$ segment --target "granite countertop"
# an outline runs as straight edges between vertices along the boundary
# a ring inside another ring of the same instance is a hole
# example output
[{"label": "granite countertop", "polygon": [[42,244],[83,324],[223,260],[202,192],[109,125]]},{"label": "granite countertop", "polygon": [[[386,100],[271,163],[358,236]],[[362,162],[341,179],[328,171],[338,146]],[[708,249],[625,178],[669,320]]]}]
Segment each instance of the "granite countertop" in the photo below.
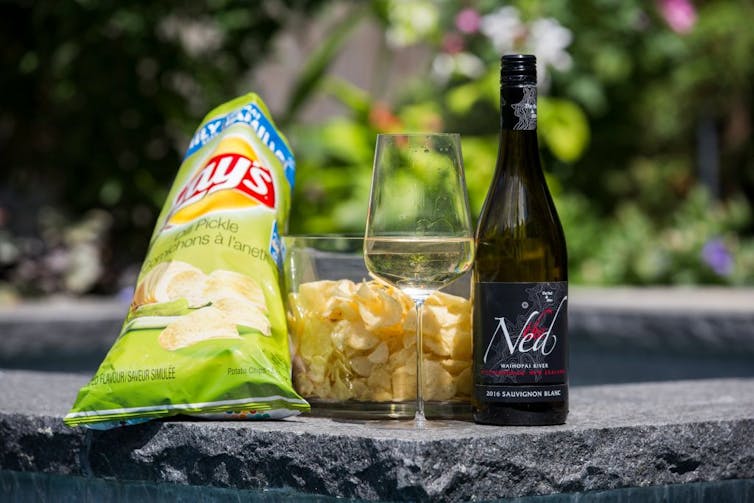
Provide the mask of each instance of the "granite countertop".
[{"label": "granite countertop", "polygon": [[61,423],[86,375],[0,370],[0,470],[25,471],[132,480],[251,489],[285,488],[304,493],[375,500],[461,501],[683,483],[754,478],[754,379],[726,379],[579,387],[571,388],[571,413],[567,425],[547,427],[493,427],[464,422],[447,422],[445,427],[422,431],[384,427],[374,423],[307,417],[265,422],[159,421],[102,432],[68,428]]}]

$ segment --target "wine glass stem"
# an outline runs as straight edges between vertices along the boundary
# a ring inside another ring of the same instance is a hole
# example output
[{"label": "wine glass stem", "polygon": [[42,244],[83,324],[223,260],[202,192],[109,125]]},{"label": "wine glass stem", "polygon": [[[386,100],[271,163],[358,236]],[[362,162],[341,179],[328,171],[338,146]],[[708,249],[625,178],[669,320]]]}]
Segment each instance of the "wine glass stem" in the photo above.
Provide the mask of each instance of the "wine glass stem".
[{"label": "wine glass stem", "polygon": [[416,319],[416,352],[417,356],[416,371],[416,410],[414,419],[416,424],[421,428],[424,424],[426,420],[424,408],[424,398],[423,394],[424,382],[423,349],[423,319],[422,312],[425,298],[415,299]]}]

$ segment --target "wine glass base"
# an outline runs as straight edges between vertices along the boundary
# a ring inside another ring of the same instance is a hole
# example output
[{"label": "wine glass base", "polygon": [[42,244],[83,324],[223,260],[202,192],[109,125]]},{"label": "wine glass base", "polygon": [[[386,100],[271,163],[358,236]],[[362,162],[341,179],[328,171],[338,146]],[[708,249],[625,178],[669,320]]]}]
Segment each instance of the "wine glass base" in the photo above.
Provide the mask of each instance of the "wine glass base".
[{"label": "wine glass base", "polygon": [[442,420],[433,420],[425,419],[421,421],[414,419],[407,420],[394,420],[390,421],[386,420],[378,420],[366,421],[363,423],[372,428],[383,430],[431,430],[447,428],[453,426],[450,422]]}]

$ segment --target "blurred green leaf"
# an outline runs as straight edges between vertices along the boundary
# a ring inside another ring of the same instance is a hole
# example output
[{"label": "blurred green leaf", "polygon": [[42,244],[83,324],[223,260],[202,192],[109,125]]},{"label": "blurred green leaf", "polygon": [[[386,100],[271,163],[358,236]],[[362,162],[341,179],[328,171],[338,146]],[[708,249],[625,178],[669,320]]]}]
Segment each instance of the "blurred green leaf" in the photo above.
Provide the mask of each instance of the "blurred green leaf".
[{"label": "blurred green leaf", "polygon": [[370,95],[355,85],[341,78],[329,76],[323,78],[322,91],[337,99],[353,111],[356,116],[364,118],[368,115],[371,105]]},{"label": "blurred green leaf", "polygon": [[543,97],[539,99],[538,122],[538,129],[546,145],[556,158],[564,162],[573,162],[579,159],[589,144],[590,131],[587,118],[583,111],[573,102],[561,99],[547,97]]},{"label": "blurred green leaf", "polygon": [[497,136],[482,137],[462,136],[462,150],[465,172],[466,184],[468,189],[470,208],[474,217],[478,216],[489,188],[495,168],[497,156]]},{"label": "blurred green leaf", "polygon": [[363,125],[344,119],[336,119],[326,124],[322,128],[322,139],[328,147],[329,154],[334,157],[345,163],[362,164],[360,163],[370,162],[372,151],[365,140],[368,136],[368,131]]},{"label": "blurred green leaf", "polygon": [[473,82],[458,86],[448,92],[446,98],[449,110],[458,115],[462,115],[468,113],[473,105],[480,99],[479,86],[476,82]]},{"label": "blurred green leaf", "polygon": [[443,119],[439,105],[433,102],[424,102],[416,104],[402,107],[399,113],[399,117],[402,123],[403,128],[407,131],[438,132],[442,131],[443,125]]},{"label": "blurred green leaf", "polygon": [[469,112],[472,106],[476,103],[482,101],[494,107],[499,106],[499,69],[495,68],[490,68],[480,79],[456,86],[449,91],[446,95],[446,102],[450,111],[458,115],[463,115]]}]

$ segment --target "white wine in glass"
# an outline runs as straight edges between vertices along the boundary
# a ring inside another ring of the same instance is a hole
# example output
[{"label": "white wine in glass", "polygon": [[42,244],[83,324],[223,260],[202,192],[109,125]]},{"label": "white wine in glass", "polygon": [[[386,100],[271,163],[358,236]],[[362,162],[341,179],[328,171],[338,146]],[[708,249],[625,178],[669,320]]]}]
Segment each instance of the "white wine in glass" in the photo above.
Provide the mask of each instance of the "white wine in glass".
[{"label": "white wine in glass", "polygon": [[422,309],[425,300],[435,291],[448,285],[469,270],[473,261],[474,241],[463,167],[459,134],[428,133],[424,134],[380,134],[377,138],[369,206],[364,241],[364,255],[367,268],[373,276],[402,290],[413,300],[416,308],[417,387],[416,398],[415,426],[422,429],[425,425],[423,386],[423,354]]}]

